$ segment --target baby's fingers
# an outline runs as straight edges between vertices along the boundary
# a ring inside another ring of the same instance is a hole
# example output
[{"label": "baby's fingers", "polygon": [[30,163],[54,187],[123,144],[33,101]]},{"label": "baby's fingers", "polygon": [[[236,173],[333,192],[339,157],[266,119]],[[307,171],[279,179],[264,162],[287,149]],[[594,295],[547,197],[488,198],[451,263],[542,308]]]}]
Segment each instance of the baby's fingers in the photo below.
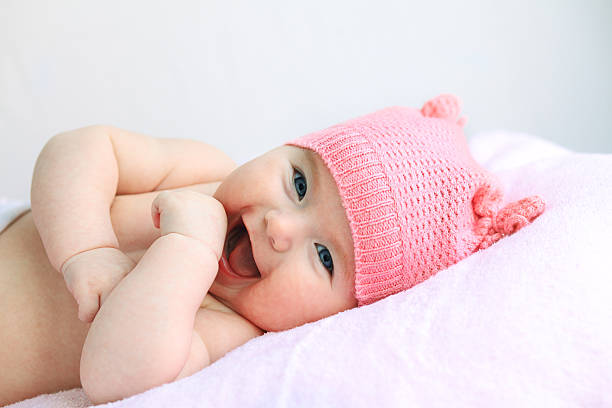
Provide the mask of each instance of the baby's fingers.
[{"label": "baby's fingers", "polygon": [[171,196],[171,192],[167,191],[161,191],[155,198],[152,203],[151,210],[151,214],[152,218],[155,228],[161,228],[161,214],[168,198]]},{"label": "baby's fingers", "polygon": [[75,298],[78,304],[78,319],[86,323],[91,323],[98,311],[100,306],[100,301],[98,293],[86,292],[82,292],[75,295]]}]

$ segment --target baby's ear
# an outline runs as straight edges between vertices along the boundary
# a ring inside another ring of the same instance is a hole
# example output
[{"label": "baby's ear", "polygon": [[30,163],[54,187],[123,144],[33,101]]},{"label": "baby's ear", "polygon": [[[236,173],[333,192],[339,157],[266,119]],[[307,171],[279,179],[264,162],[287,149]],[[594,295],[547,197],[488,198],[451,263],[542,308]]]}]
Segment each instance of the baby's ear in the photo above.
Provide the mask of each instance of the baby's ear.
[{"label": "baby's ear", "polygon": [[442,94],[432,99],[425,103],[421,110],[423,116],[428,117],[446,119],[456,123],[460,126],[464,126],[468,119],[464,117],[459,118],[462,102],[457,96],[450,94]]}]

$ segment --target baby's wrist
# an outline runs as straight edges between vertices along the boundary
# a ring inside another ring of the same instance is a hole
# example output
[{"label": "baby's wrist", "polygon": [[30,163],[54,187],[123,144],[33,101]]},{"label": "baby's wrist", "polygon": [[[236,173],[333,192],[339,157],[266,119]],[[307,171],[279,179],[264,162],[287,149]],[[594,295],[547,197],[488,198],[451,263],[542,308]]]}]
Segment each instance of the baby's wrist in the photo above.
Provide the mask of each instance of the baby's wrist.
[{"label": "baby's wrist", "polygon": [[126,267],[133,266],[134,262],[118,248],[110,246],[106,247],[97,247],[78,252],[67,258],[63,263],[59,269],[59,271],[63,276],[70,265],[84,258],[94,255],[104,257],[108,259],[112,259],[120,263],[125,263]]},{"label": "baby's wrist", "polygon": [[191,253],[195,254],[203,259],[214,261],[215,265],[219,261],[221,254],[216,251],[211,245],[199,239],[189,235],[178,232],[168,232],[157,239],[159,240],[167,241],[171,243],[173,249],[185,253]]}]

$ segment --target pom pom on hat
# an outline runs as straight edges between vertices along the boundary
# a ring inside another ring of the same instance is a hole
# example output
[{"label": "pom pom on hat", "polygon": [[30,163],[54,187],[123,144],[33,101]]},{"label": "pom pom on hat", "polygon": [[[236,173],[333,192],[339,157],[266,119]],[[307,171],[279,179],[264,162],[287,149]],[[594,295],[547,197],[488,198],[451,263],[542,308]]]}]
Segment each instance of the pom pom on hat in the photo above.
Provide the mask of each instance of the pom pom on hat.
[{"label": "pom pom on hat", "polygon": [[461,109],[461,101],[456,96],[448,94],[443,94],[425,103],[421,110],[422,115],[425,117],[441,118],[453,121],[457,121],[460,126],[463,126],[467,120],[462,118],[460,124],[458,119]]},{"label": "pom pom on hat", "polygon": [[513,233],[531,222],[544,211],[544,201],[536,195],[507,205],[500,210],[503,194],[498,179],[474,161],[470,153],[462,129],[467,119],[460,117],[461,103],[457,97],[447,94],[431,99],[422,108],[390,107],[301,137],[287,144],[312,150],[319,154],[335,179],[350,226],[354,245],[355,273],[355,296],[361,306],[414,286],[478,250],[486,248],[505,236]]}]

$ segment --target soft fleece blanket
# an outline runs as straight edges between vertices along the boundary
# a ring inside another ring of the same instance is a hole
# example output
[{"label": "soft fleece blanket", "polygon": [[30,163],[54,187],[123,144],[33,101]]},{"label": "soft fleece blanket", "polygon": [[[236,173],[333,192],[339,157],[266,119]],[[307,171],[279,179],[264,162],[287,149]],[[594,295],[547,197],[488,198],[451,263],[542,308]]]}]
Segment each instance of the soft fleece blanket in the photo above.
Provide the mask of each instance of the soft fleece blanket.
[{"label": "soft fleece blanket", "polygon": [[[545,212],[529,226],[462,261],[416,287],[366,307],[352,310],[284,332],[268,333],[245,344],[193,376],[114,403],[108,407],[295,406],[425,406],[429,407],[486,406],[506,407],[525,406],[612,406],[612,203],[612,155],[572,153],[556,145],[526,135],[496,132],[473,138],[470,143],[476,159],[500,176],[506,188],[506,201],[513,201],[537,193],[548,203]],[[89,404],[81,389],[27,399],[13,407],[80,407]]]}]

